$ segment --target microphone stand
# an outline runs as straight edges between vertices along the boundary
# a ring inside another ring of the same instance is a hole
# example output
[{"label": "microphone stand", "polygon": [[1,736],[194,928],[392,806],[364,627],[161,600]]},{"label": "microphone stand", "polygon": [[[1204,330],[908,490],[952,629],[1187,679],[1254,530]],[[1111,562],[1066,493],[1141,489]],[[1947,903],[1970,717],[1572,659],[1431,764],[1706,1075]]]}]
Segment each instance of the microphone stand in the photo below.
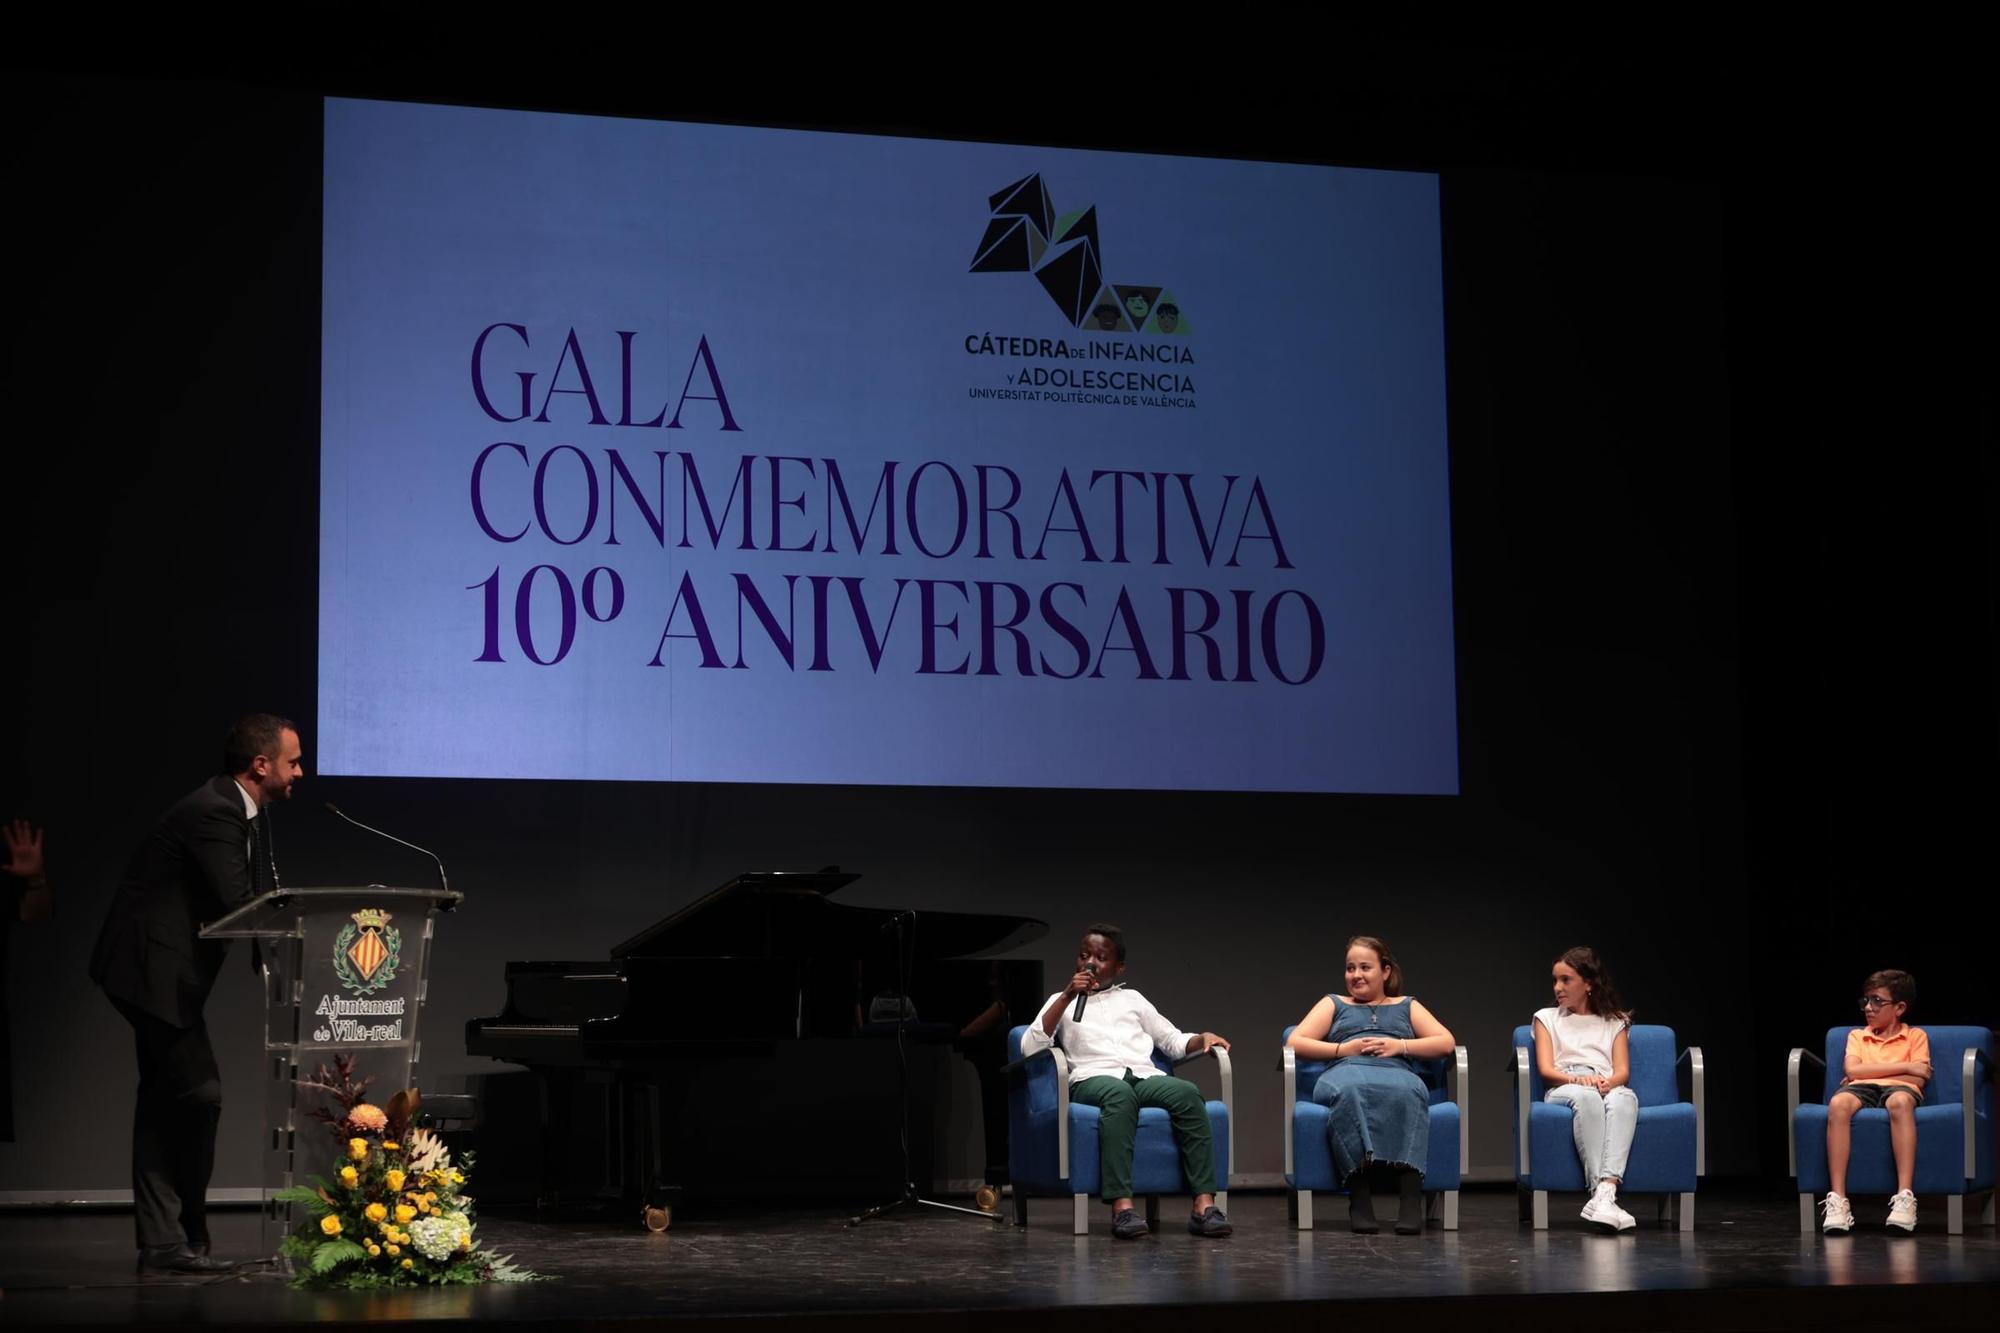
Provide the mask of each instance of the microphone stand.
[{"label": "microphone stand", "polygon": [[905,1042],[910,1015],[908,989],[911,943],[906,933],[906,923],[913,923],[915,911],[903,910],[894,916],[898,964],[900,1001],[897,1024],[899,1102],[901,1111],[901,1158],[903,1189],[899,1197],[866,1209],[848,1220],[847,1226],[852,1228],[902,1207],[924,1207],[998,1222],[1003,1220],[1003,1214],[944,1202],[923,1197],[915,1188],[911,1149],[909,1069]]},{"label": "microphone stand", "polygon": [[442,891],[450,892],[445,870],[441,859],[436,853],[357,820],[347,814],[331,801],[323,803],[326,809],[348,823],[385,839],[421,853],[433,860],[436,865]]}]

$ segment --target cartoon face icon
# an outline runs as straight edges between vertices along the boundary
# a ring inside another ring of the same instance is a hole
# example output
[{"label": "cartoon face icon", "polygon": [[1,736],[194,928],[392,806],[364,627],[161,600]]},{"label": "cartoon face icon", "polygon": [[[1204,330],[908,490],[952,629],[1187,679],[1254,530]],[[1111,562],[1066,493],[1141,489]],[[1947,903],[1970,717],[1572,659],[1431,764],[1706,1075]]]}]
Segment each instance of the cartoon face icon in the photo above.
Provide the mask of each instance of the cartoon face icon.
[{"label": "cartoon face icon", "polygon": [[1119,307],[1107,302],[1096,306],[1092,313],[1100,329],[1107,331],[1113,330],[1117,327],[1119,320]]},{"label": "cartoon face icon", "polygon": [[1125,297],[1125,305],[1135,325],[1143,322],[1147,314],[1149,307],[1148,299],[1142,294],[1134,293]]},{"label": "cartoon face icon", "polygon": [[1170,302],[1161,304],[1154,314],[1158,325],[1162,332],[1171,333],[1177,328],[1179,313],[1177,305]]}]

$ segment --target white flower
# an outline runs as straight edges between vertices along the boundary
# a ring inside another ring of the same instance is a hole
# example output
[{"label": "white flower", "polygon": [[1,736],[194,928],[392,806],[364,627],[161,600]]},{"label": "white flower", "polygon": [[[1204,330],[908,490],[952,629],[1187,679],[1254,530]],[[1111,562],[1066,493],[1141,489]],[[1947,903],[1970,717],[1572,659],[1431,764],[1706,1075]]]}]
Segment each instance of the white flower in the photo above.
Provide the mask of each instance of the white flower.
[{"label": "white flower", "polygon": [[449,1259],[457,1248],[457,1239],[463,1228],[444,1216],[432,1216],[419,1219],[410,1225],[409,1230],[414,1246],[422,1256],[434,1262],[443,1262]]},{"label": "white flower", "polygon": [[413,1175],[434,1170],[451,1169],[451,1156],[443,1141],[435,1134],[423,1128],[415,1128],[410,1131],[405,1144],[406,1167]]}]

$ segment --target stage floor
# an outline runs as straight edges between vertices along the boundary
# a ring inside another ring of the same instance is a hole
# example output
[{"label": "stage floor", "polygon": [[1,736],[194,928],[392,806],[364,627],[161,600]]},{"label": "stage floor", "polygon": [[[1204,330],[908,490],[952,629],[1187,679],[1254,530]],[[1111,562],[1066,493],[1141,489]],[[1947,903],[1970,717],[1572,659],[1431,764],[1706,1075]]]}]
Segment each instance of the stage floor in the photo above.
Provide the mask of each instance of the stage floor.
[{"label": "stage floor", "polygon": [[[655,1236],[620,1218],[552,1220],[500,1215],[482,1221],[481,1240],[557,1280],[540,1284],[369,1295],[297,1293],[272,1278],[195,1281],[133,1277],[129,1215],[94,1213],[0,1215],[0,1323],[9,1326],[221,1322],[243,1327],[291,1327],[337,1320],[502,1321],[521,1327],[570,1327],[583,1321],[670,1321],[679,1329],[724,1322],[738,1330],[769,1322],[857,1327],[1020,1324],[1103,1328],[1103,1305],[1187,1306],[1194,1316],[1232,1326],[1255,1319],[1262,1333],[1344,1318],[1397,1317],[1379,1302],[1433,1301],[1427,1312],[1490,1327],[1555,1327],[1558,1320],[1614,1321],[1619,1331],[1678,1328],[1993,1327],[2000,1311],[2000,1240],[1992,1227],[1945,1235],[1942,1203],[1930,1202],[1914,1238],[1868,1229],[1842,1239],[1800,1238],[1791,1197],[1714,1189],[1701,1195],[1693,1234],[1650,1227],[1616,1238],[1588,1233],[1558,1198],[1551,1230],[1537,1234],[1518,1222],[1513,1192],[1467,1192],[1460,1231],[1412,1237],[1351,1235],[1342,1200],[1320,1200],[1320,1230],[1293,1231],[1282,1194],[1233,1195],[1234,1238],[1203,1241],[1184,1232],[1185,1201],[1162,1200],[1162,1229],[1142,1242],[1115,1242],[1099,1209],[1089,1237],[1072,1237],[1066,1200],[1036,1201],[1028,1228],[922,1210],[851,1228],[832,1213],[683,1207],[672,1232]],[[247,1254],[256,1228],[248,1213],[216,1216],[218,1253]],[[1856,1210],[1872,1223],[1882,1208],[1871,1199]]]}]

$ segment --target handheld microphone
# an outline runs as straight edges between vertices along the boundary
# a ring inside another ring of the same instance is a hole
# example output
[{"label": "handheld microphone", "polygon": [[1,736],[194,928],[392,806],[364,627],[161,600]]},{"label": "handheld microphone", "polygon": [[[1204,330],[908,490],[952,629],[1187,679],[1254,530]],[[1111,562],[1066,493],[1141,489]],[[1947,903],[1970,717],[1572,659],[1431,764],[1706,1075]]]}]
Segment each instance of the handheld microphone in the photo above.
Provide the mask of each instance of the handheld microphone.
[{"label": "handheld microphone", "polygon": [[[1088,992],[1078,994],[1073,1012],[1073,1021],[1079,1022],[1083,1016],[1086,1001],[1088,996]],[[1097,963],[1093,961],[1086,964],[1085,969],[1094,977],[1098,969]]]},{"label": "handheld microphone", "polygon": [[331,801],[323,803],[327,810],[348,823],[390,841],[419,852],[431,858],[437,867],[441,889],[450,892],[443,863],[436,853],[357,820],[348,815]]}]

